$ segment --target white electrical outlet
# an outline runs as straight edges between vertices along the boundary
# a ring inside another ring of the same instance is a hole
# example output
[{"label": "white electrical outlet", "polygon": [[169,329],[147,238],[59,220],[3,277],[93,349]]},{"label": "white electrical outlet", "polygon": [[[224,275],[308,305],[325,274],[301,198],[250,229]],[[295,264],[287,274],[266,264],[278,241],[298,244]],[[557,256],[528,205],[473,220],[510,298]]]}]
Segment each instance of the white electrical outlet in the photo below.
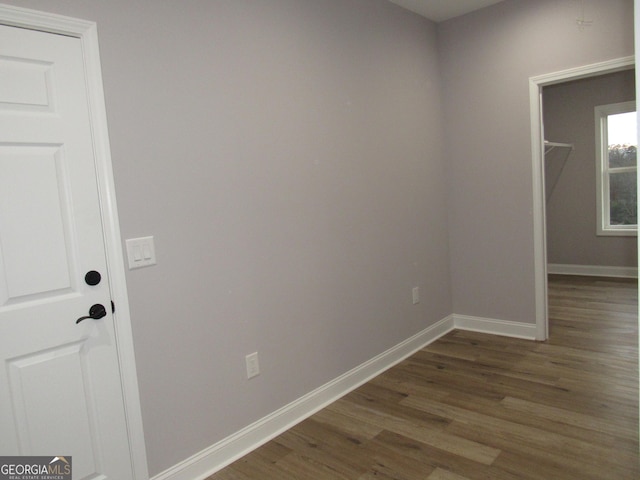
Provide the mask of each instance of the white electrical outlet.
[{"label": "white electrical outlet", "polygon": [[414,287],[412,290],[412,295],[413,303],[414,305],[419,303],[420,302],[419,287]]},{"label": "white electrical outlet", "polygon": [[259,362],[258,358],[258,354],[259,353],[255,352],[251,354],[245,356],[247,374],[247,378],[250,379],[260,374]]}]

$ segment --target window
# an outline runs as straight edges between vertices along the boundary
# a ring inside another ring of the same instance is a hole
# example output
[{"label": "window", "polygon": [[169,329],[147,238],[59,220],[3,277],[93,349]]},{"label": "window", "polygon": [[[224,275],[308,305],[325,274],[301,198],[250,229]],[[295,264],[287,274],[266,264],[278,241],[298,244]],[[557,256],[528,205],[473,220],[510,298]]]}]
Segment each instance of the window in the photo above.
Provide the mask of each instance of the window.
[{"label": "window", "polygon": [[597,207],[598,235],[637,235],[637,126],[635,101],[599,106],[595,107],[596,135],[597,191]]}]

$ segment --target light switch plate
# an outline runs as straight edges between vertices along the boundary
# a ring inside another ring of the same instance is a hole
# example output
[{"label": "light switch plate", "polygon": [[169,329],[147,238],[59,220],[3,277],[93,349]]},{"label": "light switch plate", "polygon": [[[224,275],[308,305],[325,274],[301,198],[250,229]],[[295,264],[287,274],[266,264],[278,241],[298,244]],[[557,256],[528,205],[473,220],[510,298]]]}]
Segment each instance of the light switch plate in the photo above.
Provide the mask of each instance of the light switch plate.
[{"label": "light switch plate", "polygon": [[154,236],[147,236],[149,237],[144,237],[129,239],[126,240],[126,246],[129,269],[134,269],[157,264],[156,263],[156,259],[154,241]]},{"label": "light switch plate", "polygon": [[247,379],[250,379],[260,374],[260,370],[258,356],[258,352],[253,353],[245,356],[247,375]]}]

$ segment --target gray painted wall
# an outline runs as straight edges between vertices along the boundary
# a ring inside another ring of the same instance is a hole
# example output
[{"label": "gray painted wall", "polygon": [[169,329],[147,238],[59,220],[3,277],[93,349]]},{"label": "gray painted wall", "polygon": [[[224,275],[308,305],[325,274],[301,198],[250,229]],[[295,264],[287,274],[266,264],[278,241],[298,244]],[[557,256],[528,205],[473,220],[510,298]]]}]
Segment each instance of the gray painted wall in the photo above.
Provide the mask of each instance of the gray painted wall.
[{"label": "gray painted wall", "polygon": [[455,313],[530,323],[535,323],[533,205],[529,78],[633,54],[633,4],[631,0],[608,1],[584,0],[585,18],[594,20],[593,26],[581,29],[575,23],[581,12],[580,3],[572,0],[509,0],[491,7],[439,24],[438,35],[444,91],[446,153],[449,179],[449,212],[451,267]]},{"label": "gray painted wall", "polygon": [[557,179],[553,192],[549,199],[546,212],[547,226],[547,256],[549,263],[579,265],[637,267],[637,241],[635,237],[597,236],[596,199],[596,162],[594,106],[635,100],[635,75],[633,70],[626,71],[564,83],[543,88],[544,127],[546,139],[555,141],[573,143],[575,149],[568,157],[561,175],[557,176],[559,166],[566,152],[550,152],[547,161],[548,185]]},{"label": "gray painted wall", "polygon": [[[18,5],[97,21],[121,229],[125,238],[155,235],[158,266],[128,272],[128,284],[150,473],[157,474],[401,342],[451,313],[439,75],[434,24],[384,0],[155,1],[13,0]],[[244,356],[258,350],[262,375],[246,381]],[[422,303],[412,306],[412,286],[420,286]]]},{"label": "gray painted wall", "polygon": [[[154,234],[159,265],[127,274],[150,474],[157,474],[387,349],[452,313],[533,322],[533,241],[528,76],[632,54],[631,1],[584,1],[596,24],[582,33],[575,27],[576,1],[512,0],[439,26],[383,0],[156,1],[2,0],[7,3],[97,21],[122,234],[127,238]],[[245,380],[244,355],[258,350],[263,374],[250,381]],[[420,285],[422,303],[411,305],[411,287]]]}]

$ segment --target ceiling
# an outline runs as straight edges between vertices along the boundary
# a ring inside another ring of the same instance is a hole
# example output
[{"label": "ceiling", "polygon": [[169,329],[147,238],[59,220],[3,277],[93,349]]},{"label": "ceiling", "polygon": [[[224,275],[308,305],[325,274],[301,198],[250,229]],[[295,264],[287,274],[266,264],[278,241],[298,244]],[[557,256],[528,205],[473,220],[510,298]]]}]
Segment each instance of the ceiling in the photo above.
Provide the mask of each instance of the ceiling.
[{"label": "ceiling", "polygon": [[440,22],[458,16],[498,3],[503,0],[389,0],[398,5],[421,15],[435,22]]}]

